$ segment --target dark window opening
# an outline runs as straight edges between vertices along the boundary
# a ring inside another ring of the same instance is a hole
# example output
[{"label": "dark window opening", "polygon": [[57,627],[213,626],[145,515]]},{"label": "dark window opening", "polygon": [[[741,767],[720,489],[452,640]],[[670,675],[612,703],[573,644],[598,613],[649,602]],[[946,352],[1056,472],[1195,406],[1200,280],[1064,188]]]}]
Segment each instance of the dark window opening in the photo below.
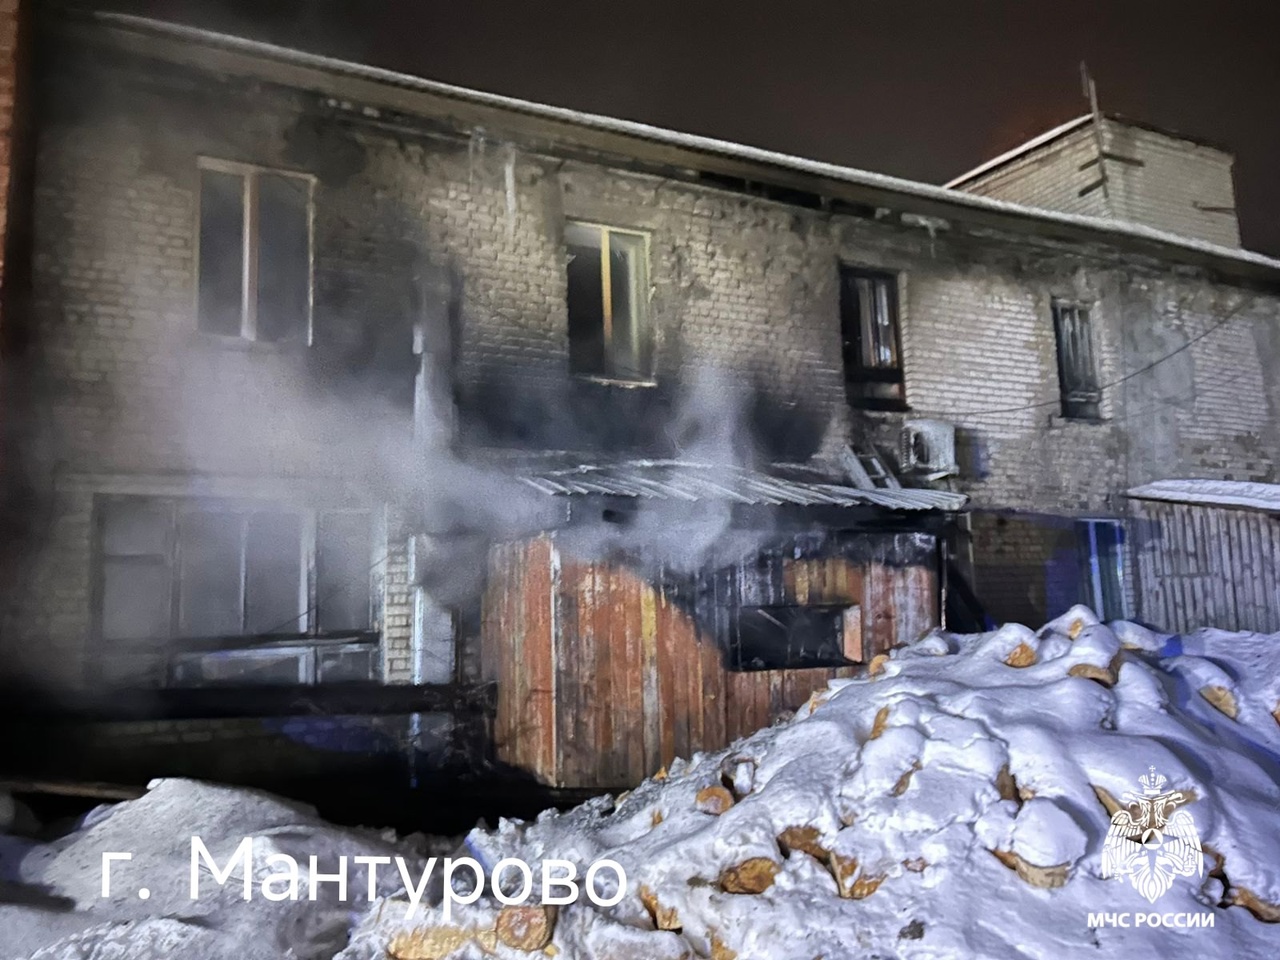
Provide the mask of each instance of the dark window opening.
[{"label": "dark window opening", "polygon": [[1081,573],[1082,595],[1081,600],[1106,621],[1122,619],[1127,615],[1124,593],[1124,531],[1120,522],[1111,520],[1083,520],[1077,524]]},{"label": "dark window opening", "polygon": [[[103,654],[168,659],[170,679],[182,682],[233,676],[239,682],[275,682],[286,675],[312,682],[359,673],[362,663],[376,671],[377,661],[366,635],[373,631],[372,576],[374,570],[372,520],[368,511],[322,511],[228,500],[131,497],[109,497],[99,500],[98,622],[102,639],[112,645]],[[339,649],[306,644],[306,637],[349,644]]]},{"label": "dark window opening", "polygon": [[570,369],[575,374],[621,380],[646,381],[651,377],[652,342],[649,318],[649,290],[646,237],[642,234],[580,223],[566,224],[568,329]]},{"label": "dark window opening", "polygon": [[312,182],[307,177],[206,160],[200,170],[200,208],[197,322],[200,331],[264,342],[309,341],[311,305],[311,237],[310,214]]},{"label": "dark window opening", "polygon": [[319,630],[326,632],[366,629],[371,619],[369,591],[350,590],[349,584],[362,581],[368,583],[371,548],[368,516],[360,513],[326,513],[318,519],[316,572]]},{"label": "dark window opening", "polygon": [[730,626],[729,669],[743,671],[847,666],[862,660],[862,647],[860,607],[817,605],[812,606],[779,605],[775,606],[744,606],[737,608]]},{"label": "dark window opening", "polygon": [[905,409],[904,379],[901,357],[896,276],[891,274],[869,271],[841,265],[839,272],[840,286],[840,310],[843,356],[847,398],[851,405],[871,409]]},{"label": "dark window opening", "polygon": [[1085,306],[1065,301],[1053,300],[1052,307],[1057,347],[1062,413],[1065,418],[1095,420],[1100,418],[1099,404],[1101,397],[1094,352],[1089,309]]}]

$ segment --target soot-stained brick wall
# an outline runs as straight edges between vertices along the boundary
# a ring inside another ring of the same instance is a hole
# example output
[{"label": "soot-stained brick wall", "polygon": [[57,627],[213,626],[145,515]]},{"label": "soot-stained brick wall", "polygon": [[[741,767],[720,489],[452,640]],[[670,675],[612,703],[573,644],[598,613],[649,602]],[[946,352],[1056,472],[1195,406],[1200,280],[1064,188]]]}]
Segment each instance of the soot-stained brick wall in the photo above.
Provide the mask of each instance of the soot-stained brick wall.
[{"label": "soot-stained brick wall", "polygon": [[[43,75],[35,212],[34,395],[25,437],[38,508],[32,511],[30,559],[5,608],[9,662],[83,681],[92,648],[91,548],[94,494],[106,490],[233,490],[324,504],[391,505],[383,577],[383,669],[389,681],[412,674],[412,601],[404,543],[417,498],[433,494],[412,451],[413,326],[424,328],[433,368],[458,400],[461,444],[667,456],[684,452],[666,429],[706,370],[718,369],[745,396],[711,403],[700,415],[755,425],[760,458],[802,460],[867,435],[893,449],[903,414],[853,412],[843,396],[837,274],[840,261],[897,273],[908,414],[957,424],[964,471],[952,482],[982,511],[1076,517],[1126,515],[1126,487],[1170,475],[1276,480],[1276,300],[1098,245],[1069,247],[878,212],[863,217],[793,205],[626,166],[624,158],[589,160],[491,124],[481,130],[426,111],[422,115],[95,48],[92,58],[70,45],[58,71]],[[201,155],[314,175],[315,341],[309,349],[209,340],[194,329],[196,161]],[[611,224],[649,234],[655,383],[626,389],[569,377],[564,232],[565,218]],[[993,526],[976,537],[979,591],[1010,583],[1004,616],[1038,619],[1057,602],[1043,584],[1053,545]],[[1056,296],[1090,304],[1102,392],[1100,423],[1061,417],[1051,301]]]}]

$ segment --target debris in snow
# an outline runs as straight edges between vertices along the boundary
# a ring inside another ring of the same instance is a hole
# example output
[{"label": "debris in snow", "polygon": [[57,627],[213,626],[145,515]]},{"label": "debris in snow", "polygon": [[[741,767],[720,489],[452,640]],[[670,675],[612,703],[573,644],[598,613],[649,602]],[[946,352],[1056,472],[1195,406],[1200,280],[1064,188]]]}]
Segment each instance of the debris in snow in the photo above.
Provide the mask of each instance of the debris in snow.
[{"label": "debris in snow", "polygon": [[[490,886],[446,914],[439,887],[415,908],[394,869],[380,871],[374,902],[366,900],[366,875],[353,870],[345,904],[324,883],[316,900],[244,901],[238,876],[193,902],[187,895],[190,836],[199,834],[222,865],[242,837],[254,836],[253,883],[273,871],[265,856],[287,852],[305,866],[313,853],[325,872],[337,856],[406,856],[421,877],[423,856],[392,836],[327,826],[309,809],[248,790],[161,780],[141,799],[97,810],[71,835],[50,845],[21,840],[18,872],[33,900],[0,905],[2,960],[332,959],[339,960],[506,960],[542,956],[571,960],[840,960],[873,956],[946,960],[1018,956],[1026,960],[1274,957],[1280,901],[1280,637],[1203,631],[1184,636],[1160,635],[1134,624],[1103,624],[1081,607],[1037,630],[1012,625],[981,636],[935,633],[884,658],[860,678],[835,682],[789,719],[718,752],[681,760],[627,794],[470,834],[464,849],[489,869],[504,858],[572,861],[581,879],[592,861],[614,859],[627,871],[626,893],[609,907],[584,898],[560,907],[541,906],[541,883],[528,904],[503,904]],[[1130,812],[1139,778],[1153,767],[1181,794],[1203,848],[1203,875],[1175,876],[1167,893],[1151,903],[1128,881],[1104,878],[1102,852],[1114,814]],[[101,897],[100,856],[105,850],[131,850],[134,859],[114,865],[111,897]],[[1153,924],[1116,926],[1098,917],[1155,916]],[[1169,925],[1165,917],[1212,917],[1213,927]],[[0,844],[0,862],[13,863],[9,845]]]},{"label": "debris in snow", "polygon": [[[606,857],[626,867],[627,895],[612,908],[580,900],[561,909],[546,953],[575,960],[684,957],[796,960],[874,956],[948,958],[1018,957],[1051,960],[1080,956],[1154,960],[1194,953],[1202,959],[1274,955],[1280,908],[1280,729],[1272,713],[1280,702],[1280,637],[1205,631],[1183,637],[1161,636],[1134,624],[1103,624],[1081,606],[1036,632],[1015,625],[973,637],[935,633],[885,659],[858,679],[836,681],[790,719],[715,754],[695,756],[622,796],[469,835],[467,843],[483,860],[565,858],[584,868]],[[1123,809],[1152,765],[1182,794],[1204,848],[1205,875],[1177,878],[1158,904],[1149,903],[1130,883],[1102,877],[1102,848],[1114,813]],[[364,918],[341,960],[381,960],[388,939],[439,929],[440,909],[405,920],[404,901],[392,899]],[[454,912],[452,923],[494,932],[500,905],[484,898]],[[528,956],[487,935],[437,957]],[[1098,916],[1155,912],[1158,925],[1124,928],[1096,922]],[[1214,927],[1177,927],[1159,922],[1163,916],[1212,916]]]}]

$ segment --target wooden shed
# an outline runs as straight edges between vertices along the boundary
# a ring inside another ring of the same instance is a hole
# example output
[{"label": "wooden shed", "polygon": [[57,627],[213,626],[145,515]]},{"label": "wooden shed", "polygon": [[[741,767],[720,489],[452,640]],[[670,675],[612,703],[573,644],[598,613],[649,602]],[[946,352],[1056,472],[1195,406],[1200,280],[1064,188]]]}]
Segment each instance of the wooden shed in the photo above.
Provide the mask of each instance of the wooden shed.
[{"label": "wooden shed", "polygon": [[638,544],[601,555],[581,552],[572,528],[492,547],[482,613],[482,655],[484,675],[498,685],[494,738],[498,760],[553,787],[615,788],[633,785],[677,758],[723,747],[798,707],[833,678],[851,675],[876,654],[917,637],[938,624],[940,601],[938,535],[925,517],[936,527],[941,516],[936,510],[896,511],[897,523],[866,526],[867,513],[882,520],[896,512],[863,502],[860,521],[843,527],[829,515],[800,531],[761,533],[759,548],[731,559],[710,559],[701,570],[676,569]]},{"label": "wooden shed", "polygon": [[1175,479],[1154,482],[1128,491],[1135,502],[1133,553],[1136,560],[1135,592],[1138,618],[1165,630],[1186,631],[1204,627],[1267,633],[1280,632],[1280,485],[1244,482]]}]

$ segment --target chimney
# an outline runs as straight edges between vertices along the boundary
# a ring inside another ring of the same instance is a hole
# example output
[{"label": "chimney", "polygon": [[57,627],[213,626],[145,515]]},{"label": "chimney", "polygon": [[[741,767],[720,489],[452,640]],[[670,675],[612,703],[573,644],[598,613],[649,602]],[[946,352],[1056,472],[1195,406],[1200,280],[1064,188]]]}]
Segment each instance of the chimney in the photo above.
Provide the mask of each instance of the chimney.
[{"label": "chimney", "polygon": [[1240,241],[1232,173],[1233,156],[1217,145],[1118,116],[1086,114],[1051,130],[947,183],[949,188],[1045,209],[1136,223],[1184,237],[1239,249]]}]

